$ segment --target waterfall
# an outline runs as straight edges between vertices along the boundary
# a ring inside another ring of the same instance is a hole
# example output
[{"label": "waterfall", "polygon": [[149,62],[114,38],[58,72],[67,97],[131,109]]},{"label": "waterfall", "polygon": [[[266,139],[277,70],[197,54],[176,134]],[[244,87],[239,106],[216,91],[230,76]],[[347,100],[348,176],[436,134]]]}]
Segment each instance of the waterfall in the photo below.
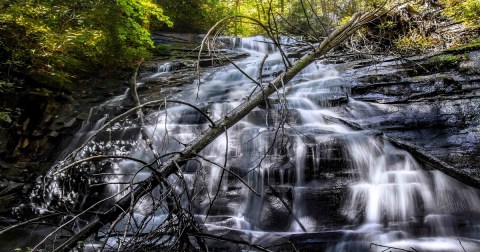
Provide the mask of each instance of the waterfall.
[{"label": "waterfall", "polygon": [[[183,168],[183,175],[194,213],[206,228],[207,232],[220,233],[224,230],[235,230],[249,235],[250,239],[268,244],[267,235],[274,233],[283,236],[306,233],[337,232],[343,236],[335,241],[319,241],[326,251],[343,251],[376,250],[370,247],[371,243],[407,249],[413,247],[421,251],[463,251],[456,238],[461,236],[463,246],[469,251],[480,250],[480,192],[437,171],[424,169],[408,152],[395,147],[375,131],[358,131],[340,123],[337,119],[355,119],[357,108],[375,114],[375,109],[369,104],[348,97],[352,83],[342,78],[333,67],[316,62],[307,67],[285,87],[269,98],[265,105],[254,109],[243,119],[212,143],[199,154],[210,160],[189,161]],[[68,201],[74,210],[90,200],[109,196],[121,191],[131,182],[141,181],[152,173],[136,162],[113,159],[86,163],[84,171],[77,171],[76,175],[83,185],[66,186],[66,173],[57,174],[53,168],[44,191],[46,201],[43,208],[51,207],[58,201]],[[200,81],[184,86],[180,92],[172,93],[170,98],[183,100],[193,103],[215,120],[222,118],[235,107],[245,101],[258,86],[231,65],[219,68],[211,74],[201,76]],[[160,110],[151,110],[147,115],[145,127],[160,155],[178,151],[209,126],[205,118],[194,109],[173,103]],[[115,123],[83,148],[77,159],[100,153],[111,155],[125,155],[149,162],[154,160],[132,119]],[[280,54],[269,40],[259,36],[254,38],[236,39],[230,43],[235,49],[248,51],[250,56],[237,62],[237,66],[254,79],[268,82],[285,69]],[[60,158],[78,147],[81,142],[105,123],[107,116],[116,113],[106,107],[118,107],[125,95],[94,109],[99,116],[92,115]],[[147,232],[164,219],[168,210],[156,212],[142,232]],[[147,199],[139,203],[134,216],[140,220],[153,203]],[[227,169],[242,178],[259,196],[216,164],[225,164]],[[152,75],[169,74],[175,70],[169,63],[159,66],[159,71]],[[104,184],[99,192],[84,188]],[[341,116],[338,112],[342,106],[349,108]],[[121,198],[121,194],[114,197],[109,201]],[[209,201],[216,195],[215,203]],[[266,54],[266,62],[260,65]],[[291,42],[286,39],[281,44]],[[173,185],[176,179],[170,178]]]}]

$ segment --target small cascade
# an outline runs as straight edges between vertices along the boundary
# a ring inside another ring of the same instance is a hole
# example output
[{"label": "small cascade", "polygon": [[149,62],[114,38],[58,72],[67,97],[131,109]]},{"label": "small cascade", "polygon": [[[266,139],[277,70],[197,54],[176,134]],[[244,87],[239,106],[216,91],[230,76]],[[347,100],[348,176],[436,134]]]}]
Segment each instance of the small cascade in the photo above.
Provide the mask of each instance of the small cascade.
[{"label": "small cascade", "polygon": [[263,54],[270,54],[276,51],[276,50],[275,46],[271,40],[267,39],[266,39],[262,36],[255,36],[257,37],[244,38],[240,39],[239,43],[235,45],[237,47],[235,48],[240,48],[248,51],[252,51]]},{"label": "small cascade", "polygon": [[[369,104],[349,98],[351,83],[341,78],[333,67],[313,63],[296,76],[286,88],[267,98],[266,104],[253,110],[243,119],[199,153],[204,159],[191,160],[182,168],[184,183],[174,190],[185,191],[180,200],[191,209],[208,232],[222,234],[234,230],[252,241],[261,241],[267,245],[279,244],[278,240],[269,240],[273,232],[279,237],[303,237],[326,251],[377,251],[369,245],[373,243],[408,249],[413,247],[419,251],[443,251],[447,248],[460,251],[456,237],[466,238],[462,241],[467,251],[480,250],[480,193],[437,171],[424,169],[408,152],[395,147],[375,131],[356,131],[341,123],[343,119],[358,119],[357,109],[374,115],[376,109]],[[120,198],[128,183],[144,180],[151,172],[132,160],[107,159],[102,161],[86,162],[84,170],[67,176],[78,176],[76,182],[82,185],[66,186],[66,173],[58,173],[55,167],[48,176],[45,208],[55,206],[54,201],[69,201],[73,209],[80,209],[94,200],[111,197],[107,204]],[[224,66],[168,97],[192,102],[214,120],[218,120],[247,99],[258,86],[232,66]],[[161,155],[182,150],[184,146],[209,127],[208,122],[199,112],[186,106],[171,103],[161,110],[151,110],[146,116],[145,130],[152,136],[153,145]],[[138,125],[130,119],[114,123],[77,154],[78,159],[101,153],[107,155],[122,155],[150,162],[154,159],[141,136]],[[251,55],[235,64],[253,79],[268,82],[284,70],[281,56],[270,40],[258,36],[253,38],[231,39],[232,49],[246,51]],[[113,115],[106,107],[119,107],[126,94],[92,110],[90,117],[60,159],[76,148]],[[149,198],[141,201],[132,218],[140,222],[154,202]],[[146,221],[150,230],[169,213],[164,208]],[[149,79],[175,69],[174,65],[165,62]],[[336,113],[340,107],[349,113],[347,118]],[[322,240],[322,234],[339,236]],[[173,178],[169,178],[172,185],[179,182]],[[282,44],[290,43],[289,39],[283,39]]]},{"label": "small cascade", "polygon": [[146,80],[151,79],[153,79],[157,77],[162,76],[166,74],[179,69],[180,67],[180,63],[178,62],[168,62],[158,65],[157,72],[145,78]]},{"label": "small cascade", "polygon": [[157,73],[165,73],[170,72],[174,70],[175,70],[175,64],[171,62],[168,62],[163,64],[158,67]]}]

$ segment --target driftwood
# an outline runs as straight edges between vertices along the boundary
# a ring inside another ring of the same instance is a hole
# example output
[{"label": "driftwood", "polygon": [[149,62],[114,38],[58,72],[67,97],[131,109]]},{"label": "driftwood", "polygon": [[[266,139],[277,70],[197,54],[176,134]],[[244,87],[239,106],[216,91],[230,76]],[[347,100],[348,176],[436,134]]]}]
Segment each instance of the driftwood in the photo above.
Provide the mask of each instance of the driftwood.
[{"label": "driftwood", "polygon": [[348,22],[334,30],[315,50],[304,56],[268,84],[262,84],[263,89],[251,96],[251,98],[232,111],[222,119],[218,120],[209,129],[202,133],[194,140],[189,144],[185,148],[182,152],[174,155],[167,161],[159,165],[156,172],[150,177],[141,182],[111,208],[107,211],[97,216],[93,219],[84,227],[59,246],[56,247],[54,251],[63,251],[74,248],[78,241],[82,241],[94,234],[105,225],[114,221],[120,216],[130,209],[134,207],[137,201],[158,186],[162,184],[165,179],[174,173],[179,172],[179,168],[203,149],[218,137],[248,114],[251,110],[265,102],[264,98],[274,93],[279,90],[303,69],[318,58],[343,42],[353,34],[359,28],[384,13],[380,9],[363,14],[354,14]]}]

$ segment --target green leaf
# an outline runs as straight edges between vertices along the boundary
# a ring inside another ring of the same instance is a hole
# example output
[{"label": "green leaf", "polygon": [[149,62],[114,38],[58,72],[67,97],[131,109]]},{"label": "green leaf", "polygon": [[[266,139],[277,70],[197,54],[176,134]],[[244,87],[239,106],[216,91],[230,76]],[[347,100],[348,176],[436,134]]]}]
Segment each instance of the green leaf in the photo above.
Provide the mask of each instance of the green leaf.
[{"label": "green leaf", "polygon": [[9,124],[12,123],[12,120],[10,116],[10,112],[0,112],[0,121],[1,121],[5,122]]}]

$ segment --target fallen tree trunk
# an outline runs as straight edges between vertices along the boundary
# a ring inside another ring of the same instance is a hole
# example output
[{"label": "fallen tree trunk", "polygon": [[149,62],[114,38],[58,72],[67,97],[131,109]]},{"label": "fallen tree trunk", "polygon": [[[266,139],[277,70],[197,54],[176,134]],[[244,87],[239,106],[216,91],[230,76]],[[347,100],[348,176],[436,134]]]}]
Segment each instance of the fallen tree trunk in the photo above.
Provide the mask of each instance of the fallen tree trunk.
[{"label": "fallen tree trunk", "polygon": [[189,159],[193,158],[202,150],[219,136],[243,118],[252,110],[263,103],[265,98],[279,90],[303,69],[310,64],[317,58],[325,54],[351,36],[360,27],[383,14],[380,10],[376,10],[362,14],[355,14],[349,21],[332,32],[314,51],[307,54],[300,59],[269,83],[263,86],[262,90],[257,91],[251,98],[233,110],[226,116],[222,119],[218,120],[214,125],[200,135],[180,153],[175,155],[159,167],[158,172],[153,173],[150,177],[140,183],[121,199],[111,208],[102,214],[97,216],[73,236],[72,236],[53,251],[64,251],[75,247],[78,241],[82,241],[95,233],[105,225],[115,220],[118,216],[134,206],[136,201],[157,187],[166,178],[179,170],[180,167]]}]

